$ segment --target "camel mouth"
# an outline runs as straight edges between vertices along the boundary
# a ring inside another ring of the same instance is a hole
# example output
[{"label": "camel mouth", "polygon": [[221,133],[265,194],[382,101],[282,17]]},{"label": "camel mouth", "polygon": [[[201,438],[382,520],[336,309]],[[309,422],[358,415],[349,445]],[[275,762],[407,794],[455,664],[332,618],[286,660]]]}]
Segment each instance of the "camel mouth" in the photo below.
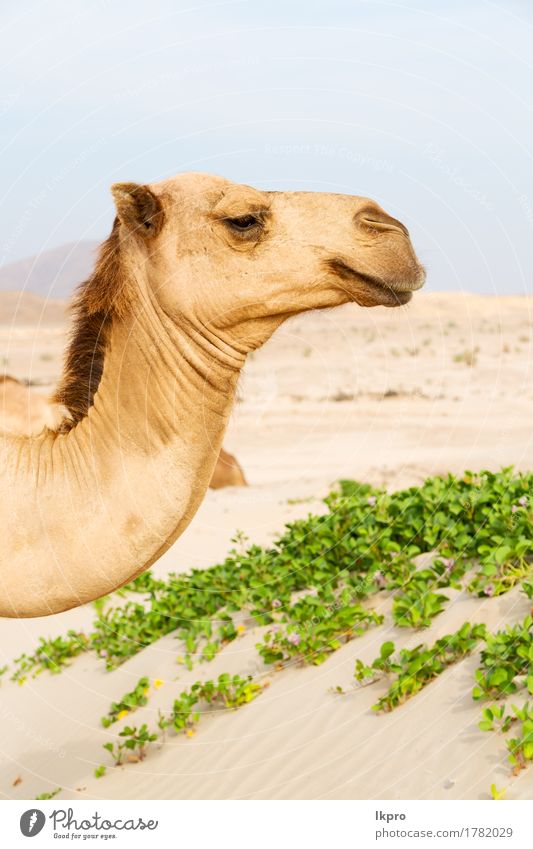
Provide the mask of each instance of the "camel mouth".
[{"label": "camel mouth", "polygon": [[416,281],[407,288],[397,288],[395,284],[387,283],[382,279],[366,273],[353,269],[342,260],[336,259],[328,263],[330,269],[344,281],[350,282],[350,299],[362,306],[381,306],[394,307],[406,305],[412,298],[413,291],[422,285],[419,271]]},{"label": "camel mouth", "polygon": [[[399,290],[390,285],[364,274],[364,291],[354,293],[354,300],[362,306],[369,306],[378,305],[392,308],[405,305],[410,302],[413,296],[413,292],[409,290]],[[373,303],[368,303],[369,298]],[[362,275],[358,275],[360,279]]]}]

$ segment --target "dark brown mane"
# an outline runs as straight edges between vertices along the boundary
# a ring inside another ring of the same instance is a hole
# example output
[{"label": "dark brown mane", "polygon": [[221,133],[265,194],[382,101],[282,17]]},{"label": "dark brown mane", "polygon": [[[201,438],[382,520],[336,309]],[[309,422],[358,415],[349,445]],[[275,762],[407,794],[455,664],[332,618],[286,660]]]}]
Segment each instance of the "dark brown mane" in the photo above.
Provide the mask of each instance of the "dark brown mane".
[{"label": "dark brown mane", "polygon": [[67,408],[72,418],[62,424],[61,430],[68,430],[86,416],[91,406],[102,376],[106,348],[109,338],[109,331],[115,316],[123,316],[129,303],[129,298],[127,282],[120,259],[120,245],[119,224],[118,217],[114,223],[111,234],[101,246],[94,270],[90,278],[79,286],[72,304],[72,328],[66,353],[62,377],[53,399],[53,403],[62,404]]}]

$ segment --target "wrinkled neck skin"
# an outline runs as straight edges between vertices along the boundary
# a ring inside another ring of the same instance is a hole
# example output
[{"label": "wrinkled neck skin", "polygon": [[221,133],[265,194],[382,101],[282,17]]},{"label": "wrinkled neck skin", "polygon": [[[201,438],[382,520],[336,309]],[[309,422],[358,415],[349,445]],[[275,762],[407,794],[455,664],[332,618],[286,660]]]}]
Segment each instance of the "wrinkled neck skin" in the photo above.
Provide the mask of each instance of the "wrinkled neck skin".
[{"label": "wrinkled neck skin", "polygon": [[164,553],[189,524],[206,492],[229,417],[244,356],[207,331],[203,333],[187,324],[177,328],[158,307],[148,288],[143,286],[133,315],[112,325],[101,381],[88,415],[67,434],[45,432],[38,437],[1,437],[0,517],[2,524],[0,583],[0,616],[11,617],[43,616],[69,609],[109,593],[140,574]]}]

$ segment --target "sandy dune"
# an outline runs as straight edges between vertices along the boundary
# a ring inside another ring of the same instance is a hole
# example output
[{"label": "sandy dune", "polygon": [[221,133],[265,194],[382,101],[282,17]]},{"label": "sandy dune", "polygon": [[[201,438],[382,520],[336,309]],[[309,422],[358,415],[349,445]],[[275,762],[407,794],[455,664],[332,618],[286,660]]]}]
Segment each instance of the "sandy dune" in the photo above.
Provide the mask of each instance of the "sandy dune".
[{"label": "sandy dune", "polygon": [[[476,730],[481,707],[470,699],[475,656],[455,665],[414,699],[388,716],[377,716],[369,710],[381,692],[380,683],[339,697],[328,692],[337,683],[349,688],[355,657],[372,660],[384,639],[394,639],[400,646],[435,640],[468,619],[499,627],[524,617],[530,606],[524,595],[514,591],[500,598],[480,600],[459,595],[423,636],[394,629],[391,620],[344,646],[319,668],[291,668],[269,675],[270,687],[255,702],[236,712],[204,717],[193,739],[172,736],[141,763],[113,769],[99,781],[92,776],[95,765],[111,762],[100,745],[111,737],[98,723],[112,701],[131,689],[142,674],[166,682],[134,719],[155,724],[158,707],[168,709],[174,697],[196,678],[211,678],[223,671],[258,674],[266,672],[254,647],[262,630],[250,628],[211,662],[186,673],[175,662],[180,647],[172,636],[159,641],[110,674],[95,657],[81,657],[59,676],[42,675],[20,687],[6,679],[0,686],[0,794],[6,798],[32,798],[39,792],[62,786],[61,798],[487,798],[491,782],[508,787],[508,798],[532,798],[532,770],[511,780],[502,738]],[[238,528],[258,543],[269,543],[287,521],[323,509],[320,501],[337,477],[354,477],[394,489],[421,482],[427,475],[514,464],[519,469],[533,469],[533,298],[490,298],[451,294],[421,294],[407,309],[364,311],[353,306],[289,322],[248,364],[225,445],[239,457],[251,486],[245,490],[210,491],[190,528],[154,568],[157,575],[211,565],[224,557]],[[5,371],[40,382],[39,391],[48,391],[60,368],[64,326],[28,327],[0,326]],[[94,611],[89,607],[42,620],[0,621],[0,666],[35,645],[37,638],[89,626]]]}]

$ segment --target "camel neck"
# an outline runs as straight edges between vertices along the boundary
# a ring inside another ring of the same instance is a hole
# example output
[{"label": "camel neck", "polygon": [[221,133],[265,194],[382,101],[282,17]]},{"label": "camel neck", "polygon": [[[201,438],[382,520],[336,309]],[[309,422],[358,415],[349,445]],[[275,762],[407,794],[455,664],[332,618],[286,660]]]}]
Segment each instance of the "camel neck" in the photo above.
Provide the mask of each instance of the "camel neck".
[{"label": "camel neck", "polygon": [[186,322],[175,324],[157,305],[146,299],[137,304],[131,315],[123,322],[114,321],[110,331],[101,381],[87,416],[68,436],[75,439],[84,438],[86,431],[98,436],[101,432],[105,445],[124,451],[125,440],[131,450],[153,455],[173,441],[183,442],[196,433],[198,421],[203,421],[208,430],[215,429],[228,418],[233,402],[238,375],[245,359],[218,347],[215,340]]},{"label": "camel neck", "polygon": [[87,415],[67,434],[46,433],[35,439],[19,438],[3,443],[6,473],[1,480],[0,509],[9,549],[0,576],[0,616],[40,616],[65,610],[106,594],[134,578],[159,558],[190,522],[206,492],[229,417],[239,374],[239,359],[234,353],[218,348],[216,339],[198,327],[175,325],[150,302],[139,303],[128,318],[111,326],[101,381]]}]

